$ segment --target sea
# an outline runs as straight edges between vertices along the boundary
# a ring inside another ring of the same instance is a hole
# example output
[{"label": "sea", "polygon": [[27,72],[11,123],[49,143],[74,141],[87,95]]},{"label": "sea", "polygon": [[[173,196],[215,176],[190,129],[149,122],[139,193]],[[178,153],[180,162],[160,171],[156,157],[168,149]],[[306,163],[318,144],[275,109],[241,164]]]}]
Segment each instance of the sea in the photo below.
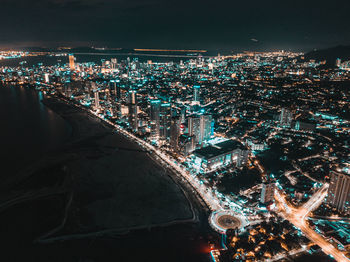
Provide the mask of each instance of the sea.
[{"label": "sea", "polygon": [[[5,248],[13,257],[1,256],[3,261],[139,261],[211,261],[208,248],[208,241],[211,237],[211,232],[208,231],[207,218],[202,214],[201,220],[206,221],[199,228],[192,225],[176,225],[163,228],[148,229],[132,232],[124,236],[112,237],[98,237],[91,239],[74,240],[48,244],[41,244],[33,243],[32,236],[37,228],[46,223],[44,215],[49,211],[42,209],[48,206],[47,202],[39,201],[32,205],[24,203],[15,205],[8,210],[0,212],[0,232],[2,232],[0,243],[6,247],[5,243],[19,243],[11,248]],[[0,178],[4,181],[29,166],[34,164],[37,160],[53,151],[59,150],[70,137],[72,132],[70,124],[42,103],[43,96],[41,92],[28,88],[16,86],[0,86],[0,151],[1,167]],[[30,59],[13,59],[5,61],[7,66],[15,66],[24,61],[31,65],[66,63],[67,57],[35,57]],[[89,58],[84,61],[100,61],[103,57]],[[51,216],[55,216],[54,209]],[[3,60],[0,66],[4,65]]]},{"label": "sea", "polygon": [[0,178],[6,179],[8,177],[15,174],[23,168],[31,164],[47,153],[61,146],[71,135],[71,129],[68,123],[58,115],[48,108],[41,102],[43,98],[43,94],[32,89],[23,87],[0,86],[0,143],[1,147],[0,154],[2,172],[0,174]]}]

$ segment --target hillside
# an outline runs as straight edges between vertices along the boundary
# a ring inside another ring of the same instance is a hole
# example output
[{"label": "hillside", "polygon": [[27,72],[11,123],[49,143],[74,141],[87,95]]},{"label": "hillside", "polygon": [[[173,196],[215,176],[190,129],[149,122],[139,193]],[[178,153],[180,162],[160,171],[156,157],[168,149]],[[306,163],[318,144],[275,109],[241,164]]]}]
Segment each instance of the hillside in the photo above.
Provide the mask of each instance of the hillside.
[{"label": "hillside", "polygon": [[346,60],[350,60],[350,46],[344,46],[340,45],[342,46],[338,46],[326,49],[312,51],[308,53],[305,54],[305,60],[309,61],[307,60],[313,59],[317,61],[321,61],[326,60],[326,65],[330,67],[331,67],[335,66],[335,62],[337,58],[339,58],[343,61]]}]

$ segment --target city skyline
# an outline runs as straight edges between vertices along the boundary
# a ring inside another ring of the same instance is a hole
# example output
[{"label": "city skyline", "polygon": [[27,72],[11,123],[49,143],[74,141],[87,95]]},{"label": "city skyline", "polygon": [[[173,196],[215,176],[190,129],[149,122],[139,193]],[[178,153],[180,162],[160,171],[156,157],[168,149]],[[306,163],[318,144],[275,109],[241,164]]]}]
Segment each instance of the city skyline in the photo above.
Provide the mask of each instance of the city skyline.
[{"label": "city skyline", "polygon": [[350,262],[350,42],[349,19],[350,1],[342,0],[248,1],[216,0],[0,0],[1,15],[0,20],[0,171],[0,213],[2,260],[21,261],[150,261],[173,262],[296,261]]}]

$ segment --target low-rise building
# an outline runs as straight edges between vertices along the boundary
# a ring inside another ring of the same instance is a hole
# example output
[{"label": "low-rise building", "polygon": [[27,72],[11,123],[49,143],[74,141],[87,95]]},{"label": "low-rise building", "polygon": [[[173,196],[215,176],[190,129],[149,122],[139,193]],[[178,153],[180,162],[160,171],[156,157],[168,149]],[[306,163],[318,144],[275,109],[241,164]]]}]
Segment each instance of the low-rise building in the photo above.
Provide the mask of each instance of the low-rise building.
[{"label": "low-rise building", "polygon": [[234,163],[238,166],[242,166],[246,163],[248,155],[248,151],[240,142],[233,140],[228,140],[223,142],[198,149],[193,152],[194,167],[199,170],[206,172],[212,171],[218,168],[229,165]]}]

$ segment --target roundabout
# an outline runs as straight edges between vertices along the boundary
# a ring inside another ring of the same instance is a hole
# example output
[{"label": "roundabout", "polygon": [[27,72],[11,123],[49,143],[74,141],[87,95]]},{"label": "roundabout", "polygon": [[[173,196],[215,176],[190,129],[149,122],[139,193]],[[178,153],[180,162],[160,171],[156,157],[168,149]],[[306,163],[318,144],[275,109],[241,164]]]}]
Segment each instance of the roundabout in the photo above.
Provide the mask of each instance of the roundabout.
[{"label": "roundabout", "polygon": [[210,225],[211,225],[214,230],[222,234],[225,234],[227,229],[236,229],[240,230],[241,229],[247,225],[247,222],[245,218],[240,215],[232,212],[222,210],[220,211],[216,211],[211,214],[209,218]]}]

